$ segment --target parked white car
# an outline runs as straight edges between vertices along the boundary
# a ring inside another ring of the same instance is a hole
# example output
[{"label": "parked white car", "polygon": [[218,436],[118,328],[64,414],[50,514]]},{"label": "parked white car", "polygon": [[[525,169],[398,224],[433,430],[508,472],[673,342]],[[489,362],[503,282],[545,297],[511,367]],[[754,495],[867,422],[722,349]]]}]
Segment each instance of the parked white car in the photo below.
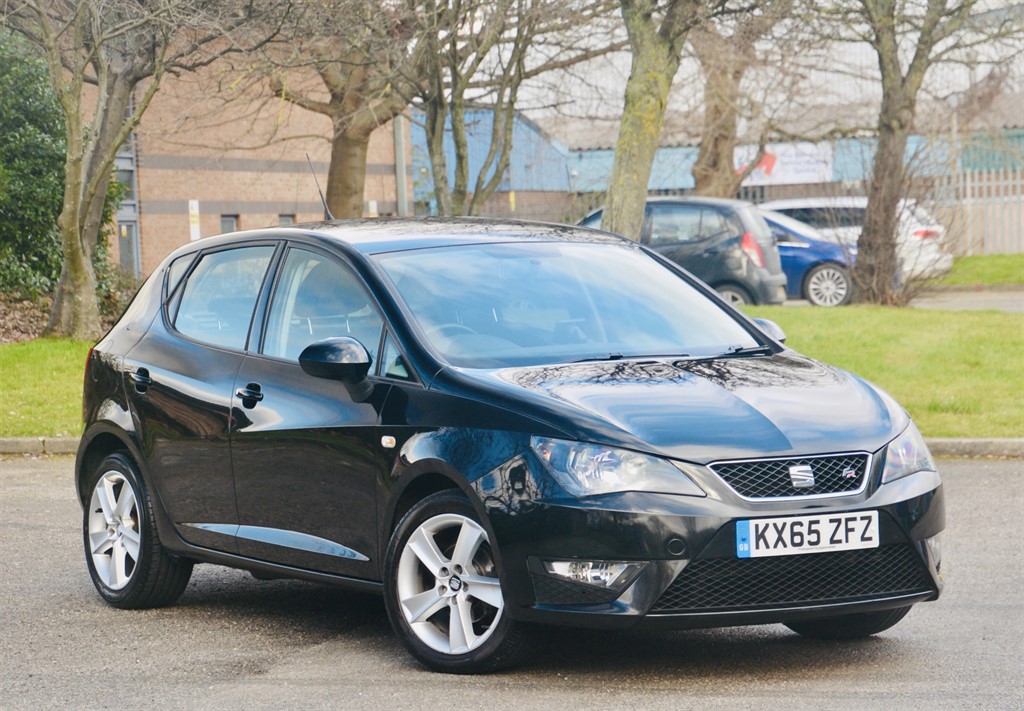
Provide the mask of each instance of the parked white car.
[{"label": "parked white car", "polygon": [[[945,249],[945,227],[937,222],[925,209],[912,200],[901,200],[898,207],[897,244],[904,279],[942,276],[952,268],[953,258]],[[855,245],[862,231],[867,203],[867,197],[814,197],[774,200],[759,204],[760,209],[774,211],[813,226],[826,238],[844,244]]]}]

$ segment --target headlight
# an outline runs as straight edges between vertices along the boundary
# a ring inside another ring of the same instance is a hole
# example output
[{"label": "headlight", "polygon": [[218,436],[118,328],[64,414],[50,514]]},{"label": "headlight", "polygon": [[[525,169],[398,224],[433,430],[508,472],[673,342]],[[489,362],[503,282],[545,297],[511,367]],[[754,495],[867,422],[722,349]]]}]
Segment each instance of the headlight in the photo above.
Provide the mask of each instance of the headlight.
[{"label": "headlight", "polygon": [[676,464],[667,460],[630,451],[591,444],[538,437],[531,437],[531,447],[559,483],[572,495],[582,496],[629,491],[645,491],[706,497],[706,493],[683,472],[684,464]]},{"label": "headlight", "polygon": [[937,471],[924,439],[912,421],[905,431],[889,444],[886,451],[882,482],[884,484],[920,471]]}]

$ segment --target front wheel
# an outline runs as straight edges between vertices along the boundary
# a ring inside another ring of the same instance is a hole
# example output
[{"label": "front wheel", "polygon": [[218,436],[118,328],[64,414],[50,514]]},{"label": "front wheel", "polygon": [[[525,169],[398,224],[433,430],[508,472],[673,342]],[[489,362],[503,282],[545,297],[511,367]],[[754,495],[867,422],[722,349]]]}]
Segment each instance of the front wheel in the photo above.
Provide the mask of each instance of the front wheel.
[{"label": "front wheel", "polygon": [[89,482],[89,500],[84,511],[83,534],[86,558],[90,576],[99,594],[110,604],[118,608],[133,609],[159,607],[173,603],[185,589],[192,572],[193,563],[170,555],[162,546],[156,528],[152,502],[145,484],[133,461],[122,452],[107,456],[92,473]]},{"label": "front wheel", "polygon": [[885,631],[899,622],[910,611],[911,605],[877,612],[857,613],[834,617],[784,623],[787,627],[805,637],[828,640],[846,640],[863,638]]},{"label": "front wheel", "polygon": [[393,535],[385,558],[385,600],[388,617],[400,640],[413,656],[432,669],[452,673],[473,673],[491,671],[516,664],[528,651],[527,629],[507,616],[491,542],[468,500],[458,491],[443,491],[423,499],[404,516]]}]

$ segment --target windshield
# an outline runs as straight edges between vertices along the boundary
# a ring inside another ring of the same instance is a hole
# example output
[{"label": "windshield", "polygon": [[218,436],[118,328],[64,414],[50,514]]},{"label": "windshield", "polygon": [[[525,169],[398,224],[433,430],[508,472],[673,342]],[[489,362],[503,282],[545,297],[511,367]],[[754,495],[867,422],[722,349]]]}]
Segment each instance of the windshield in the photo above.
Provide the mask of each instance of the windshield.
[{"label": "windshield", "polygon": [[749,348],[759,345],[746,329],[708,298],[638,248],[627,245],[524,242],[435,248],[379,255],[375,259],[393,283],[429,344],[448,362],[455,366],[485,368],[650,356],[676,357],[717,355],[737,348]]}]

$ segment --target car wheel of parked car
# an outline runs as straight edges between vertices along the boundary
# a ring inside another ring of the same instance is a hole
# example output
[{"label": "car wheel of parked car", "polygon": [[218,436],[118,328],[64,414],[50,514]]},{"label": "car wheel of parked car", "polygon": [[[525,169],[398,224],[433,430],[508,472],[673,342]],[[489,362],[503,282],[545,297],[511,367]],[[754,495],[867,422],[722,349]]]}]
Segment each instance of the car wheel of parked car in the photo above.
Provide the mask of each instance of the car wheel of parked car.
[{"label": "car wheel of parked car", "polygon": [[714,288],[725,301],[734,306],[740,306],[754,303],[748,293],[740,287],[733,285],[724,285]]},{"label": "car wheel of parked car", "polygon": [[115,453],[105,458],[93,472],[88,482],[90,499],[84,513],[84,543],[89,572],[96,588],[102,597],[113,606],[128,609],[159,607],[173,603],[186,588],[193,566],[192,562],[172,556],[161,545],[155,523],[152,503],[145,484],[133,462],[125,453]]},{"label": "car wheel of parked car", "polygon": [[470,503],[460,492],[449,490],[432,495],[417,503],[404,517],[394,533],[386,555],[385,598],[388,616],[401,641],[416,658],[434,670],[456,673],[473,673],[493,670],[515,664],[528,650],[528,630],[508,617],[491,544]]},{"label": "car wheel of parked car", "polygon": [[842,267],[834,264],[821,264],[810,270],[805,278],[804,295],[812,305],[830,307],[843,305],[849,302],[852,296],[852,281],[848,271]]},{"label": "car wheel of parked car", "polygon": [[885,631],[899,622],[911,610],[910,606],[876,612],[858,613],[821,619],[784,623],[792,630],[803,636],[816,639],[837,640],[864,638]]}]

